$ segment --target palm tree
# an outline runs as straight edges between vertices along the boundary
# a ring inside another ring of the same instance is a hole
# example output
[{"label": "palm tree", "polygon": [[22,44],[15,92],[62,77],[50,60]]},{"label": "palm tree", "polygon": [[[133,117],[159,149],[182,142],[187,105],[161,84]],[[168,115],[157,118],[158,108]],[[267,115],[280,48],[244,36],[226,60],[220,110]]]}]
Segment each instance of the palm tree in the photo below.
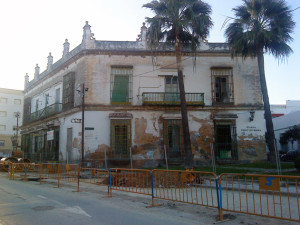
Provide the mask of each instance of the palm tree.
[{"label": "palm tree", "polygon": [[234,21],[226,27],[225,35],[229,44],[231,47],[232,56],[253,57],[257,57],[261,88],[263,98],[266,124],[267,131],[266,134],[266,140],[270,153],[271,162],[275,164],[275,147],[274,142],[275,138],[267,88],[264,67],[264,52],[269,53],[280,59],[287,57],[292,53],[292,50],[288,44],[293,39],[290,35],[295,25],[290,8],[286,4],[284,0],[243,0],[243,4],[240,6],[233,9],[235,13]]},{"label": "palm tree", "polygon": [[182,44],[188,44],[195,51],[198,44],[208,36],[209,31],[213,24],[210,16],[211,12],[211,7],[206,3],[200,0],[154,0],[149,3],[142,6],[152,10],[155,15],[151,18],[146,18],[146,22],[150,25],[148,32],[149,43],[152,47],[158,45],[159,41],[166,41],[175,44],[175,53],[177,66],[179,87],[180,96],[184,145],[185,155],[185,166],[189,167],[193,166],[193,157],[191,147],[189,128],[184,87],[182,61]]}]

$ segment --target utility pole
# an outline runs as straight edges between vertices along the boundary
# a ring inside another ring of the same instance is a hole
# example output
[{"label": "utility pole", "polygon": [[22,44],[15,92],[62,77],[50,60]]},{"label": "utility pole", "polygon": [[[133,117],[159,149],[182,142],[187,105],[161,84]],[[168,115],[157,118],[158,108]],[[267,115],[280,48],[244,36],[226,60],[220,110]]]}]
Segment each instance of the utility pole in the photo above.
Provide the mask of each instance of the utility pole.
[{"label": "utility pole", "polygon": [[81,120],[82,124],[82,144],[81,142],[82,148],[82,166],[84,166],[84,128],[85,130],[84,125],[84,119],[85,103],[85,85],[83,82],[82,87],[82,122]]},{"label": "utility pole", "polygon": [[16,116],[17,120],[16,136],[16,152],[18,149],[18,133],[19,127],[18,120],[20,116],[20,112],[17,112],[15,116]]},{"label": "utility pole", "polygon": [[82,150],[82,167],[84,164],[84,140],[85,124],[85,116],[84,118],[85,112],[85,92],[89,91],[88,90],[88,88],[85,88],[85,84],[83,82],[82,86],[82,90],[78,92],[83,92],[81,93],[82,95],[82,122],[81,120],[82,126],[82,144],[81,142]]}]

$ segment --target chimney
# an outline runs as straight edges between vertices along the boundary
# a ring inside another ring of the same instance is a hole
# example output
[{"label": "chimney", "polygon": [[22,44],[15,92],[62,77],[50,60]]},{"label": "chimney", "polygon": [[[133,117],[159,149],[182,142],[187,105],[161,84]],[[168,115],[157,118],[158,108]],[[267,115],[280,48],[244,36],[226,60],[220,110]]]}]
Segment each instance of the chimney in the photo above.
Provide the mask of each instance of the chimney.
[{"label": "chimney", "polygon": [[51,70],[53,63],[53,55],[52,57],[51,53],[50,51],[48,58],[47,56],[48,60],[47,67],[47,70]]},{"label": "chimney", "polygon": [[140,41],[145,42],[146,42],[147,34],[147,27],[145,26],[145,22],[143,22],[143,26],[141,28],[141,34],[139,35],[140,39]]},{"label": "chimney", "polygon": [[63,45],[64,49],[63,50],[63,57],[65,57],[69,54],[70,42],[69,44],[68,39],[65,39],[65,41]]},{"label": "chimney", "polygon": [[36,64],[34,76],[34,79],[37,79],[39,75],[40,71],[40,66],[39,68],[38,64]]},{"label": "chimney", "polygon": [[94,35],[95,34],[91,33],[91,28],[90,30],[91,26],[87,23],[89,22],[87,20],[86,23],[84,27],[83,28],[83,37],[82,44],[83,48],[90,49],[95,48],[95,40]]},{"label": "chimney", "polygon": [[26,75],[24,77],[24,89],[26,89],[27,85],[29,82],[29,76],[27,72]]}]

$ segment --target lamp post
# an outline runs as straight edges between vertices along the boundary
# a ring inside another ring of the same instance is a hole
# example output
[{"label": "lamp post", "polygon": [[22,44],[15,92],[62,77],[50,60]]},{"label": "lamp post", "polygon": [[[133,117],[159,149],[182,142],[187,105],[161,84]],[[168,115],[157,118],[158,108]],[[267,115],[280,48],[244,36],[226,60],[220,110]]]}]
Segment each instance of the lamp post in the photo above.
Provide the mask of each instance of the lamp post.
[{"label": "lamp post", "polygon": [[82,122],[81,120],[82,126],[82,140],[81,144],[82,148],[82,165],[84,165],[84,137],[85,125],[84,127],[85,121],[84,117],[85,113],[85,92],[89,91],[88,90],[88,88],[85,88],[85,84],[83,82],[82,87],[82,89],[81,90],[77,90],[78,93],[81,93],[82,101]]},{"label": "lamp post", "polygon": [[20,112],[16,112],[15,115],[16,119],[17,117],[17,121],[16,136],[16,152],[18,149],[18,134],[19,126],[18,121],[20,116]]}]

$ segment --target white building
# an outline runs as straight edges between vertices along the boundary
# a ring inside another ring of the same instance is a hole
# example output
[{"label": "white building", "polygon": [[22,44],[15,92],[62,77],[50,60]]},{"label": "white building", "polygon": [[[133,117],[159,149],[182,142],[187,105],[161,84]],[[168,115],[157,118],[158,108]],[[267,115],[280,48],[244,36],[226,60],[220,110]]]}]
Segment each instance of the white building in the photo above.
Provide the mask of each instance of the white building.
[{"label": "white building", "polygon": [[286,100],[286,104],[274,104],[270,105],[271,111],[273,118],[279,117],[295,111],[300,110],[300,100]]},{"label": "white building", "polygon": [[[86,159],[102,159],[106,150],[111,163],[123,161],[127,164],[131,148],[135,166],[150,166],[164,162],[164,147],[170,161],[181,162],[184,158],[181,117],[179,103],[178,84],[174,46],[162,42],[156,49],[151,49],[146,43],[146,34],[147,28],[142,25],[140,38],[135,41],[99,41],[94,39],[89,23],[85,23],[82,44],[70,51],[67,39],[64,45],[63,57],[53,64],[53,57],[48,55],[48,68],[41,74],[37,65],[33,81],[29,81],[29,75],[25,76],[24,124],[22,128],[22,145],[27,157],[38,160],[76,160],[81,158],[82,128],[82,105],[83,83],[85,96],[84,151]],[[261,160],[266,158],[264,134],[265,126],[257,63],[256,59],[232,59],[227,43],[202,43],[196,52],[197,57],[188,49],[183,49],[183,69],[192,147],[195,163],[206,162],[212,157],[210,145],[213,141],[217,160],[230,162],[238,160],[243,161]]]},{"label": "white building", "polygon": [[279,141],[282,134],[291,128],[292,128],[295,126],[300,126],[300,110],[296,111],[294,111],[280,117],[274,118],[273,119],[274,129],[275,137],[277,141],[278,150],[286,151],[300,149],[300,141],[297,141],[292,144],[293,143],[289,142],[288,145],[284,145],[282,146]]},{"label": "white building", "polygon": [[[11,155],[12,151],[16,149],[16,142],[12,140],[13,136],[17,136],[17,125],[20,126],[22,125],[23,100],[24,99],[22,90],[16,90],[10,89],[0,88],[0,157],[5,157]],[[20,135],[18,135],[18,144],[20,147],[20,139],[21,141]]]}]

